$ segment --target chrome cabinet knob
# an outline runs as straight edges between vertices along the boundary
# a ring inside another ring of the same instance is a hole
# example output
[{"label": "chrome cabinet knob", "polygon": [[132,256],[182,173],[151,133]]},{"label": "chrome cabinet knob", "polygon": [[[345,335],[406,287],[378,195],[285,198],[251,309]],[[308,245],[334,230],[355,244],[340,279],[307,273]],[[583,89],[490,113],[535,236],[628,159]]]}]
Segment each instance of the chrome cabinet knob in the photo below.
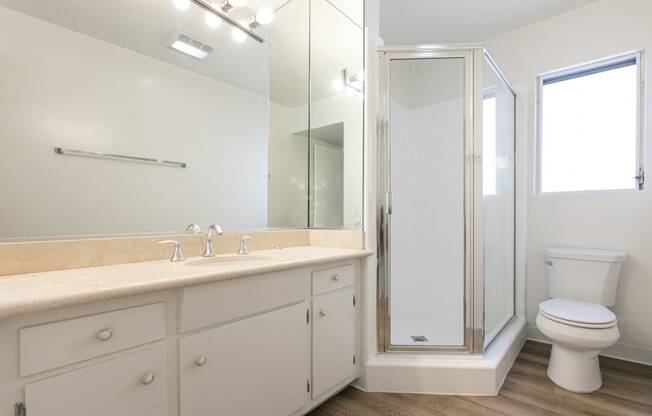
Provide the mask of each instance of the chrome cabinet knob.
[{"label": "chrome cabinet knob", "polygon": [[338,274],[336,274],[332,276],[332,280],[336,282],[340,281],[341,279],[340,275]]},{"label": "chrome cabinet knob", "polygon": [[96,338],[103,342],[109,340],[112,336],[112,329],[108,328],[104,328],[106,329],[103,329],[97,333]]},{"label": "chrome cabinet knob", "polygon": [[204,355],[202,355],[195,359],[195,364],[199,367],[204,366],[207,362],[207,357]]},{"label": "chrome cabinet knob", "polygon": [[327,310],[323,309],[321,310],[320,311],[320,316],[324,317],[327,316],[328,313]]},{"label": "chrome cabinet knob", "polygon": [[144,385],[149,385],[153,383],[155,379],[155,375],[152,373],[147,373],[141,377],[141,382]]}]

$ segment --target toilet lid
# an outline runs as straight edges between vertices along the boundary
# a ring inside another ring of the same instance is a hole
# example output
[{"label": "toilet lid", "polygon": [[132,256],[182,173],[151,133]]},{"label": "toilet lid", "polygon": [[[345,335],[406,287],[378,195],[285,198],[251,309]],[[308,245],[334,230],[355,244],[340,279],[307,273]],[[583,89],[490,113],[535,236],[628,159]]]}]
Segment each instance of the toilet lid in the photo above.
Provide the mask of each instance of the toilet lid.
[{"label": "toilet lid", "polygon": [[547,317],[558,322],[573,326],[589,328],[608,328],[616,325],[616,317],[614,313],[603,305],[562,299],[553,298],[540,304],[539,309],[542,314]]}]

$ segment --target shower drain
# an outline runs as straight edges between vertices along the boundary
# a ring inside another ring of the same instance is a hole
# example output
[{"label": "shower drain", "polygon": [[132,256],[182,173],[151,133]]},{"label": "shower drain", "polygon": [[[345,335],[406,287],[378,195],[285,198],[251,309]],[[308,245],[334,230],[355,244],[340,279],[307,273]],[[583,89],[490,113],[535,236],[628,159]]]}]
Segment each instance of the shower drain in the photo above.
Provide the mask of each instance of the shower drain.
[{"label": "shower drain", "polygon": [[428,341],[426,337],[424,336],[411,336],[412,340],[415,342],[426,342]]}]

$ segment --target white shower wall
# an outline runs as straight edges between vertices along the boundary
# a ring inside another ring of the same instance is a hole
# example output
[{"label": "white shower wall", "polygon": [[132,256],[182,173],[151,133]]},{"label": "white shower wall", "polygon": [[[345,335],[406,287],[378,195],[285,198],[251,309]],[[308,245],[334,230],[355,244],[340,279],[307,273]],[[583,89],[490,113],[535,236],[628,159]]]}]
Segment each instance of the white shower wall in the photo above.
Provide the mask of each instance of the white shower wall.
[{"label": "white shower wall", "polygon": [[[460,92],[463,73],[462,59],[450,60],[422,60],[409,64],[404,61],[392,65],[392,101],[390,126],[391,130],[391,165],[392,209],[390,242],[391,257],[391,295],[390,299],[391,341],[392,345],[413,345],[412,336],[425,336],[428,340],[418,345],[443,345],[458,346],[464,344],[464,164],[463,98],[454,98],[456,86]],[[433,78],[443,71],[459,78],[459,82],[449,82],[450,78]],[[446,85],[437,85],[445,79]]]}]

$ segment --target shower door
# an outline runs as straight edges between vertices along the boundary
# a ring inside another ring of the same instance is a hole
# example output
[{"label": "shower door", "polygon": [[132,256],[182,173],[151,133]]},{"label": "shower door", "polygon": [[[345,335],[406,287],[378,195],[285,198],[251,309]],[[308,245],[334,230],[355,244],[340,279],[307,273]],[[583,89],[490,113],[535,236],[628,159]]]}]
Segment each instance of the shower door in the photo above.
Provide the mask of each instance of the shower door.
[{"label": "shower door", "polygon": [[382,117],[380,162],[381,170],[380,195],[384,197],[379,206],[381,248],[379,290],[379,337],[384,351],[413,350],[475,351],[482,342],[473,334],[474,306],[482,305],[475,305],[473,273],[473,226],[474,174],[473,97],[473,49],[421,52],[388,51],[381,53],[381,95]]}]

